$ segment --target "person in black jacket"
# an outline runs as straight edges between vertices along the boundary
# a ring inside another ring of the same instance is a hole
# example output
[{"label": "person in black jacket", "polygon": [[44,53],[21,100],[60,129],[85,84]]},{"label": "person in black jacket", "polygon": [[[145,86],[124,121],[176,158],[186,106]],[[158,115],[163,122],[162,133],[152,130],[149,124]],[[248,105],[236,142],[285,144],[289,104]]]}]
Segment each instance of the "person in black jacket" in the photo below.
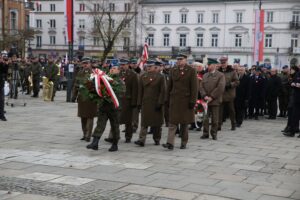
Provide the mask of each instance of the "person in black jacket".
[{"label": "person in black jacket", "polygon": [[4,85],[6,78],[7,80],[8,65],[4,59],[0,56],[0,120],[4,121],[8,121],[7,120],[4,114],[4,102],[5,98],[4,93]]},{"label": "person in black jacket", "polygon": [[249,89],[250,77],[246,74],[245,69],[244,67],[239,67],[238,70],[238,76],[240,83],[237,87],[236,90],[235,106],[236,116],[236,127],[240,127],[243,122],[245,114],[246,106],[248,105],[249,93]]},{"label": "person in black jacket", "polygon": [[277,106],[277,100],[282,84],[280,77],[277,76],[277,69],[271,69],[270,73],[270,77],[267,83],[266,98],[267,103],[268,107],[268,111],[269,116],[268,119],[276,119],[278,107]]}]

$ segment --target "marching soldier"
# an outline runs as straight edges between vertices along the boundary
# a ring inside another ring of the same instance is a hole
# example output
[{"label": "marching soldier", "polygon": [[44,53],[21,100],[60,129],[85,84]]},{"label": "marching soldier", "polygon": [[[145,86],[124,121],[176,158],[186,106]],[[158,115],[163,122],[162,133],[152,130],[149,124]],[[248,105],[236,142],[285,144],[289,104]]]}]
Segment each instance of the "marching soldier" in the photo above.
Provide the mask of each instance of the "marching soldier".
[{"label": "marching soldier", "polygon": [[121,79],[125,82],[126,90],[125,94],[124,95],[121,100],[122,104],[122,110],[120,116],[120,124],[125,124],[125,141],[126,143],[130,143],[132,138],[133,130],[132,124],[133,114],[133,109],[136,108],[137,104],[138,90],[138,77],[136,73],[132,70],[129,68],[129,64],[128,61],[124,60],[120,63],[120,68],[121,70],[120,75]]},{"label": "marching soldier", "polygon": [[57,87],[58,82],[58,78],[59,78],[57,74],[59,73],[59,69],[57,65],[54,62],[53,58],[49,57],[48,59],[48,63],[45,67],[44,70],[44,74],[48,79],[48,81],[52,81],[53,83],[53,93],[51,99],[51,101],[54,101],[54,99]]},{"label": "marching soldier", "polygon": [[222,103],[220,106],[219,121],[218,130],[221,130],[221,128],[223,120],[223,113],[224,109],[228,108],[230,118],[231,122],[231,130],[235,130],[236,126],[235,117],[234,100],[236,95],[236,88],[239,84],[239,82],[237,74],[232,67],[233,66],[228,65],[228,58],[226,57],[221,57],[220,60],[221,64],[221,68],[218,70],[224,74],[226,82],[225,85],[225,90],[223,94]]},{"label": "marching soldier", "polygon": [[223,95],[225,87],[225,78],[224,74],[216,70],[216,64],[208,63],[208,72],[204,74],[203,79],[200,85],[200,92],[203,99],[208,102],[208,112],[205,117],[203,123],[203,135],[199,138],[204,139],[208,139],[209,137],[209,116],[211,116],[211,124],[210,136],[211,134],[213,140],[217,140],[218,122],[220,120],[219,113]]},{"label": "marching soldier", "polygon": [[92,72],[92,70],[91,65],[89,60],[84,60],[82,63],[83,68],[80,68],[76,75],[74,84],[73,89],[72,102],[75,102],[77,98],[78,106],[78,115],[81,119],[81,124],[83,133],[83,137],[79,140],[84,140],[88,142],[90,141],[91,136],[93,128],[93,121],[95,116],[96,118],[97,114],[97,104],[88,99],[85,98],[80,94],[79,89],[81,82],[82,81],[88,78]]},{"label": "marching soldier", "polygon": [[180,123],[182,131],[181,144],[180,149],[185,149],[188,141],[188,124],[194,122],[195,115],[194,114],[194,107],[196,102],[198,89],[197,88],[197,75],[196,70],[187,64],[187,56],[181,53],[177,58],[177,65],[171,69],[170,74],[170,78],[167,93],[170,107],[169,108],[170,113],[168,137],[166,144],[163,144],[163,147],[172,150],[174,149],[175,135],[178,123],[179,125]]},{"label": "marching soldier", "polygon": [[139,91],[138,106],[141,107],[141,129],[139,137],[139,140],[135,141],[135,145],[144,146],[146,140],[148,126],[152,128],[153,134],[153,139],[156,145],[160,145],[161,133],[161,127],[163,123],[163,106],[165,102],[165,81],[163,75],[157,72],[157,68],[160,68],[160,62],[149,61],[146,66],[148,68],[146,73],[145,73],[140,77],[139,86]]},{"label": "marching soldier", "polygon": [[40,87],[40,80],[42,69],[42,67],[38,60],[39,59],[35,57],[31,58],[34,59],[31,61],[33,61],[30,67],[30,71],[32,76],[33,92],[32,98],[33,97],[37,98],[39,93]]},{"label": "marching soldier", "polygon": [[280,90],[278,99],[279,101],[279,106],[280,114],[277,116],[280,117],[285,117],[287,116],[287,112],[289,99],[289,92],[290,88],[289,79],[289,67],[286,65],[282,67],[282,71],[280,75],[278,76],[280,77],[282,82],[282,86]]}]

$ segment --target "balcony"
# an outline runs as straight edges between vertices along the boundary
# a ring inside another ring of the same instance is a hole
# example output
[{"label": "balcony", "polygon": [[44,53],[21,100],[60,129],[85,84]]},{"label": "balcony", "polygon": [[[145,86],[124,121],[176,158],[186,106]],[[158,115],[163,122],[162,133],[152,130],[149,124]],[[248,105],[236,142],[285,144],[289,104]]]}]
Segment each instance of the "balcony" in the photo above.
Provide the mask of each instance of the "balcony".
[{"label": "balcony", "polygon": [[300,21],[291,21],[290,24],[290,29],[296,30],[300,29]]},{"label": "balcony", "polygon": [[34,3],[32,2],[25,2],[25,9],[32,10],[33,12],[34,8]]}]

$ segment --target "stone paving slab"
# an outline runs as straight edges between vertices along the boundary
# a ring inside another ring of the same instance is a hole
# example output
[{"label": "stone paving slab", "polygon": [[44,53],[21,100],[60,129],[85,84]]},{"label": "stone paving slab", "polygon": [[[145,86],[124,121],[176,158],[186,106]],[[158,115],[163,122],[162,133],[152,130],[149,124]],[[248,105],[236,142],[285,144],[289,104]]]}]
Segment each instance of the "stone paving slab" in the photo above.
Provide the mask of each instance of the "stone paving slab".
[{"label": "stone paving slab", "polygon": [[[111,153],[107,151],[110,145],[102,140],[108,135],[109,128],[107,128],[100,142],[99,151],[91,151],[86,149],[87,143],[79,140],[82,135],[79,118],[76,117],[77,111],[77,104],[65,102],[65,92],[58,92],[55,102],[44,102],[40,99],[28,99],[27,107],[6,107],[8,122],[0,122],[0,190],[16,192],[22,197],[22,195],[39,195],[43,197],[69,199],[73,200],[80,199],[84,196],[90,200],[95,199],[160,199],[182,199],[186,198],[202,200],[206,199],[217,200],[240,199],[253,199],[257,200],[272,199],[293,200],[300,199],[299,187],[300,183],[300,144],[298,138],[285,138],[279,131],[285,126],[286,120],[281,118],[274,121],[263,119],[256,121],[248,120],[244,122],[243,126],[235,131],[230,131],[230,125],[227,121],[218,136],[218,141],[198,139],[202,133],[191,131],[187,150],[179,150],[180,139],[176,137],[176,143],[174,151],[168,151],[159,146],[155,146],[149,134],[145,148],[124,143],[124,134],[122,133],[118,152]],[[167,128],[163,126],[161,143],[166,142]],[[48,175],[59,176],[49,180]],[[133,141],[138,138],[138,134],[134,134]],[[34,177],[35,173],[43,175]],[[147,194],[139,194],[143,192],[150,192]],[[151,188],[157,192],[152,193]],[[121,126],[122,131],[125,126]]]}]

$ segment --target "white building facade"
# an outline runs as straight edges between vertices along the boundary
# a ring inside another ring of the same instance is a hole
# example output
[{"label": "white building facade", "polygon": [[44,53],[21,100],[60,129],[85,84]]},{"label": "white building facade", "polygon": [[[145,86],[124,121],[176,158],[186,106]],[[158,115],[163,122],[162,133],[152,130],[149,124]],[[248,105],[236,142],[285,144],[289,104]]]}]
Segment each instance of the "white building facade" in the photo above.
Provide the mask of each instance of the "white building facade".
[{"label": "white building facade", "polygon": [[[149,45],[150,55],[168,59],[174,57],[179,51],[183,51],[189,54],[195,59],[200,59],[205,56],[217,59],[223,56],[228,56],[230,64],[234,62],[234,60],[239,59],[241,64],[246,64],[250,65],[254,64],[253,57],[254,35],[255,10],[259,9],[259,1],[225,0],[144,0],[141,3],[141,11],[139,15],[142,20],[142,26],[140,35],[142,35],[140,43],[143,43],[146,39]],[[300,53],[299,49],[300,31],[300,0],[266,0],[262,2],[262,7],[265,11],[264,55],[264,61],[278,68],[286,64],[300,65]]]},{"label": "white building facade", "polygon": [[[40,1],[34,1],[35,12],[32,14],[31,25],[37,32],[34,40],[31,41],[30,45],[33,50],[33,55],[40,56],[49,56],[47,55],[64,57],[68,51],[68,47],[65,15],[64,17],[65,5],[64,0],[38,0]],[[88,56],[93,57],[100,57],[101,53],[103,50],[99,37],[95,37],[91,34],[94,24],[91,12],[99,10],[99,6],[96,1],[74,0],[74,55]],[[126,55],[135,53],[137,47],[136,40],[137,35],[136,29],[137,19],[133,19],[130,23],[122,32],[112,52],[111,56],[118,55]],[[109,0],[108,3],[112,13],[117,15],[124,13],[127,8],[128,10],[128,3],[133,1],[131,0]]]}]

